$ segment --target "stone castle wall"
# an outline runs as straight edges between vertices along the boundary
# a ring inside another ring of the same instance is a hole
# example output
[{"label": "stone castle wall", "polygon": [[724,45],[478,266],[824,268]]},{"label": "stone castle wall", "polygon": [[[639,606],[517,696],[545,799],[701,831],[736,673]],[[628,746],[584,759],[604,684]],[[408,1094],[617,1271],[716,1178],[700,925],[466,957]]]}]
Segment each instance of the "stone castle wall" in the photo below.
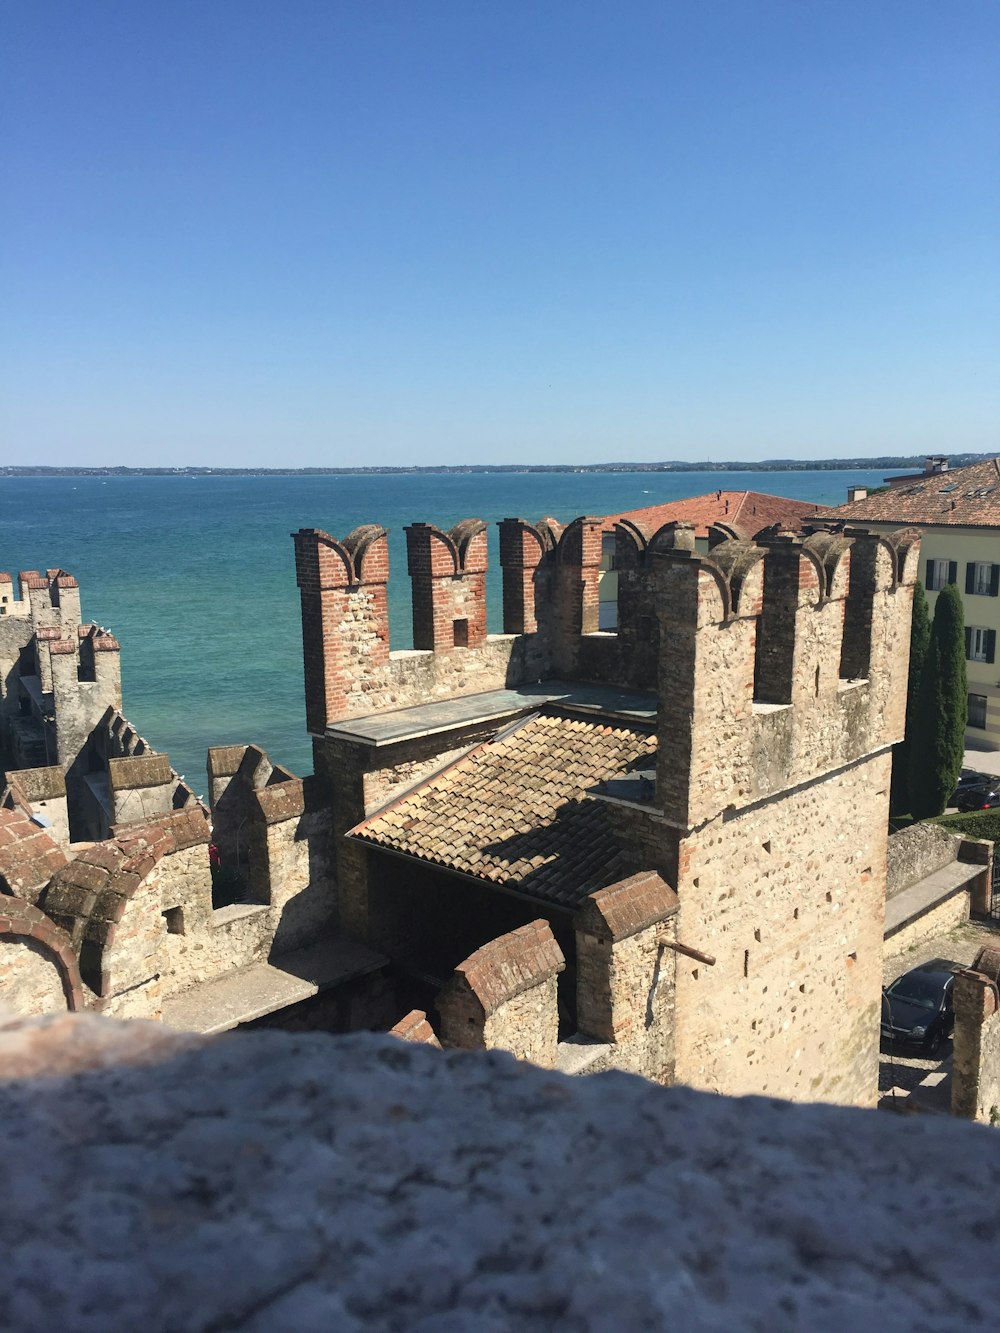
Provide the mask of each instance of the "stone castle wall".
[{"label": "stone castle wall", "polygon": [[718,817],[683,842],[680,857],[678,939],[715,959],[713,967],[681,956],[677,971],[677,1078],[691,1086],[802,1099],[875,1104],[885,880],[885,825],[868,817],[871,806],[883,807],[891,760],[883,754],[726,819]]}]

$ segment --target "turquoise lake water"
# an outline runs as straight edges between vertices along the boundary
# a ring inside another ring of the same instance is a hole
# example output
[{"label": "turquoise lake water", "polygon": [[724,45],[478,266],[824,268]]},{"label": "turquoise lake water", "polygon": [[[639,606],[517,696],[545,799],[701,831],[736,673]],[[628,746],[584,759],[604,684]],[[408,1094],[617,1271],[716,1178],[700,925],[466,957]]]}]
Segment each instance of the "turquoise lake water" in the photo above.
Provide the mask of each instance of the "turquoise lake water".
[{"label": "turquoise lake water", "polygon": [[[548,513],[565,522],[580,514],[620,512],[717,489],[756,489],[822,504],[843,503],[848,485],[878,485],[884,473],[847,470],[785,473],[423,474],[418,476],[31,478],[0,478],[0,570],[63,567],[80,580],[84,618],[112,628],[122,643],[125,713],[155,748],[169,751],[173,764],[200,792],[205,790],[206,748],[213,744],[255,742],[300,774],[311,770],[311,751],[304,723],[299,606],[290,533],[300,527],[319,527],[340,538],[361,523],[376,522],[390,528],[390,623],[393,648],[411,647],[409,590],[403,527],[419,519],[445,527],[473,515],[491,522],[509,515],[535,520]],[[502,629],[496,526],[491,525],[489,616],[491,632]]]}]

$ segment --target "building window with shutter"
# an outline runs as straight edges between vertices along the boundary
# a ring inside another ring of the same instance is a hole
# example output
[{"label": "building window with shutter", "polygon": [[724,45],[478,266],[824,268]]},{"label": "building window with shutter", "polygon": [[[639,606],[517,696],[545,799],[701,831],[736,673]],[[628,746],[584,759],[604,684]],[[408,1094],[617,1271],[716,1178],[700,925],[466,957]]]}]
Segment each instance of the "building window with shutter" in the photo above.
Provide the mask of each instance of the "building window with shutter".
[{"label": "building window with shutter", "polygon": [[987,701],[986,696],[969,693],[968,698],[968,726],[981,729],[986,729],[986,707]]},{"label": "building window with shutter", "polygon": [[982,561],[968,562],[966,572],[966,586],[965,590],[967,595],[975,595],[996,596],[1000,595],[1000,565]]},{"label": "building window with shutter", "polygon": [[925,586],[928,591],[940,591],[949,583],[955,583],[957,579],[957,562],[941,559],[927,559],[926,568]]},{"label": "building window with shutter", "polygon": [[995,659],[996,631],[991,629],[979,627],[965,627],[965,647],[967,660],[976,662],[993,663]]}]

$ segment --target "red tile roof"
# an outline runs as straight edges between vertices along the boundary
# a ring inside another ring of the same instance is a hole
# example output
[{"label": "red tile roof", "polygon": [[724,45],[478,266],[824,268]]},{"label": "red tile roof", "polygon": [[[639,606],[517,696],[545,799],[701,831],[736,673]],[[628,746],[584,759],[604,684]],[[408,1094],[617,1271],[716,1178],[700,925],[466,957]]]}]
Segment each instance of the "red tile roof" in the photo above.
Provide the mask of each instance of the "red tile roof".
[{"label": "red tile roof", "polygon": [[626,858],[616,838],[607,803],[586,797],[600,782],[619,775],[637,762],[647,767],[656,751],[656,733],[638,726],[540,713],[471,751],[353,829],[349,836],[560,905],[576,909],[591,892],[620,880],[627,871]]},{"label": "red tile roof", "polygon": [[940,473],[914,476],[912,482],[827,511],[830,516],[861,524],[868,522],[886,522],[900,525],[921,524],[985,527],[1000,527],[1000,459],[993,459]]},{"label": "red tile roof", "polygon": [[637,524],[650,536],[664,524],[674,521],[684,521],[694,523],[697,537],[707,537],[710,525],[720,523],[735,528],[741,536],[749,538],[764,528],[777,524],[794,529],[799,528],[804,520],[816,516],[825,516],[829,511],[821,506],[807,502],[753,491],[720,490],[711,493],[607,516],[604,520],[604,531],[611,532],[616,521],[627,519]]},{"label": "red tile roof", "polygon": [[34,823],[20,810],[0,810],[0,894],[10,894],[33,903],[56,872],[66,865],[67,858],[54,841],[40,826]]}]

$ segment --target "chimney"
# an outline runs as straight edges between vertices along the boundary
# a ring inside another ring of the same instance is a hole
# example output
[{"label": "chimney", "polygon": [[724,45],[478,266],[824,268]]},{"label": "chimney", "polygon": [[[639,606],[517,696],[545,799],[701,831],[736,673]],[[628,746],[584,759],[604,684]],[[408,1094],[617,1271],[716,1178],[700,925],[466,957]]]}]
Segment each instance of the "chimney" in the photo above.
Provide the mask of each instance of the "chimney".
[{"label": "chimney", "polygon": [[868,492],[866,487],[858,486],[853,486],[847,488],[847,503],[853,503],[867,498]]},{"label": "chimney", "polygon": [[924,475],[938,475],[947,472],[949,461],[946,456],[928,456],[925,462]]}]

